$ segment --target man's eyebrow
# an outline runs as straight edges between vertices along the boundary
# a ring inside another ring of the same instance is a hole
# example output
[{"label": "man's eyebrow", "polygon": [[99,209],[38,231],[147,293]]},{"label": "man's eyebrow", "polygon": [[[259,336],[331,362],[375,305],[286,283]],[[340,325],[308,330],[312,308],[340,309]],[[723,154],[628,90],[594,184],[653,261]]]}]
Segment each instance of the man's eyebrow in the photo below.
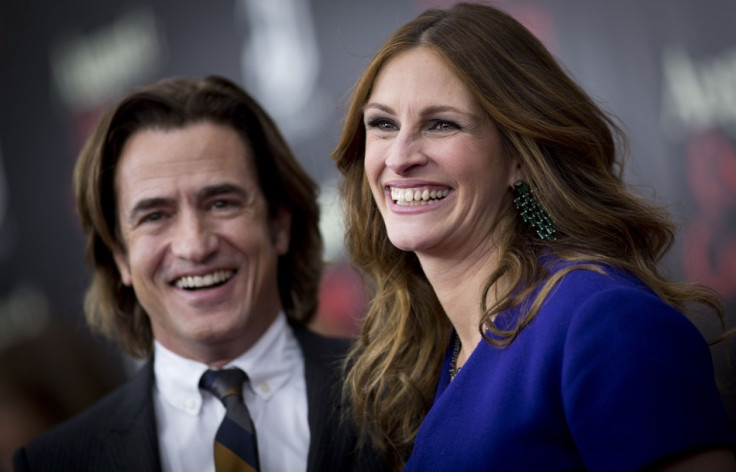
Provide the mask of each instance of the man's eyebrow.
[{"label": "man's eyebrow", "polygon": [[[174,199],[163,197],[154,197],[152,198],[146,198],[138,201],[132,209],[129,216],[128,221],[132,224],[138,219],[140,214],[158,208],[174,204]],[[228,183],[215,185],[206,187],[198,192],[199,199],[205,199],[221,195],[229,195],[245,196],[246,192],[242,187]]]},{"label": "man's eyebrow", "polygon": [[174,199],[159,197],[155,197],[153,198],[148,198],[140,200],[135,204],[131,211],[128,219],[129,223],[133,224],[137,219],[140,214],[155,208],[157,208],[171,204]]},{"label": "man's eyebrow", "polygon": [[204,188],[197,193],[200,198],[209,198],[215,196],[229,194],[234,194],[240,196],[246,196],[246,191],[242,187],[234,184],[228,183],[221,184],[210,186]]}]

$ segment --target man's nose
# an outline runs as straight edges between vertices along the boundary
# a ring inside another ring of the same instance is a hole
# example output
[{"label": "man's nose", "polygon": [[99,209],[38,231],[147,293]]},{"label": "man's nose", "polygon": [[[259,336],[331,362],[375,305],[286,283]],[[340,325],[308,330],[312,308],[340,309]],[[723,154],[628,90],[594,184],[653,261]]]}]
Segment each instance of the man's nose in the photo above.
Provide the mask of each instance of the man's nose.
[{"label": "man's nose", "polygon": [[178,220],[172,237],[171,248],[174,255],[179,258],[194,262],[202,262],[208,259],[217,249],[218,239],[216,234],[212,229],[204,216],[193,210],[189,210],[179,213]]},{"label": "man's nose", "polygon": [[386,160],[386,166],[398,175],[405,175],[415,168],[427,164],[428,158],[424,151],[422,143],[421,136],[404,128],[399,131],[390,146]]}]

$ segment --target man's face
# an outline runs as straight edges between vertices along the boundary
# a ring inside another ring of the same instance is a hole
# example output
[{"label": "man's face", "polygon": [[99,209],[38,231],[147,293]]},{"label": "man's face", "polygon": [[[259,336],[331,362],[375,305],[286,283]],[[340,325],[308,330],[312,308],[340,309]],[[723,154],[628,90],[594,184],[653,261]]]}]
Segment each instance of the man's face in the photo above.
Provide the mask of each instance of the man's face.
[{"label": "man's face", "polygon": [[269,326],[281,308],[277,284],[277,259],[289,249],[290,215],[284,211],[273,221],[269,221],[268,206],[258,181],[252,150],[234,129],[206,122],[171,130],[147,129],[133,134],[124,145],[116,171],[115,187],[122,246],[114,254],[123,283],[133,288],[140,303],[149,315],[155,338],[167,348],[183,356],[213,365],[223,364],[247,350]]}]

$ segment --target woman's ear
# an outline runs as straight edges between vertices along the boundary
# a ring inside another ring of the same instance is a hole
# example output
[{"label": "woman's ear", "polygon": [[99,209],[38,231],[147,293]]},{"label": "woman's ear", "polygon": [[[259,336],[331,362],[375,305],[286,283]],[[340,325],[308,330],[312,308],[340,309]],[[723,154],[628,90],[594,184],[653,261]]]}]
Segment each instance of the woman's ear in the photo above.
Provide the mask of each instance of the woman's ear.
[{"label": "woman's ear", "polygon": [[509,187],[513,188],[513,186],[516,182],[520,180],[524,180],[524,173],[522,169],[521,162],[516,159],[512,159],[512,167],[509,173],[509,179],[508,183]]}]

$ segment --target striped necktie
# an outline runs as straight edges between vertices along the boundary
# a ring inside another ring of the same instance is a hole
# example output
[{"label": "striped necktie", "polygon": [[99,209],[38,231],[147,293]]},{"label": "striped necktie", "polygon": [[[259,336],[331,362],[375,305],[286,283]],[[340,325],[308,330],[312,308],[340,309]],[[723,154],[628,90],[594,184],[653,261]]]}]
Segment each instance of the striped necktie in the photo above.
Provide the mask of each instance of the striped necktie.
[{"label": "striped necktie", "polygon": [[215,472],[256,472],[260,471],[255,428],[248,410],[243,400],[242,391],[243,384],[249,380],[245,372],[237,368],[230,368],[221,370],[209,370],[204,373],[199,384],[200,388],[209,391],[222,401],[226,409],[226,414],[215,436],[214,448]]}]

